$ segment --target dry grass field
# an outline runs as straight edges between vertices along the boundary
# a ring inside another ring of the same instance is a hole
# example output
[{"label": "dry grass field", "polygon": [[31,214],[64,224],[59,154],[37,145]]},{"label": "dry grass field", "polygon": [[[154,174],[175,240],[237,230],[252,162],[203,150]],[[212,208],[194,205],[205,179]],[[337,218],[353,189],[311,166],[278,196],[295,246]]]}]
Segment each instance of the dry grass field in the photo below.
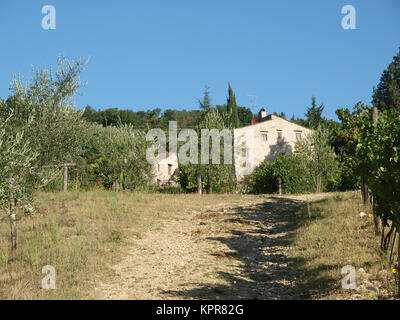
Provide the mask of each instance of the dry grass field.
[{"label": "dry grass field", "polygon": [[[20,216],[18,223],[18,250],[12,256],[9,247],[9,224],[4,212],[0,224],[0,299],[309,299],[385,299],[394,297],[394,278],[387,265],[387,257],[379,248],[379,240],[374,234],[371,219],[359,217],[359,212],[364,209],[356,192],[297,196],[244,195],[237,194],[215,195],[177,194],[119,193],[104,191],[60,193],[38,193],[35,205],[37,212],[32,216]],[[348,264],[365,271],[357,272],[357,290],[341,290],[341,268]],[[56,290],[41,289],[42,268],[47,264],[56,268]]]}]

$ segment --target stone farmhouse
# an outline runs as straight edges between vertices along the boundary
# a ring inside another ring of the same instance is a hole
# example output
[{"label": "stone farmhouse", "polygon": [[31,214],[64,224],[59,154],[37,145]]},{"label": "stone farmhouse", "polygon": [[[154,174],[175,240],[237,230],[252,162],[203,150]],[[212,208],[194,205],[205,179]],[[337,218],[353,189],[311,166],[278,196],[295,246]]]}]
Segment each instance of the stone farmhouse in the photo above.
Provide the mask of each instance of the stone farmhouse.
[{"label": "stone farmhouse", "polygon": [[[250,173],[261,163],[266,160],[271,161],[275,161],[277,153],[289,154],[295,151],[295,143],[303,138],[312,132],[312,130],[294,123],[272,114],[268,115],[263,107],[258,114],[258,119],[253,119],[251,124],[234,130],[234,136],[243,136],[241,137],[251,136],[253,140],[252,162],[249,169]],[[177,185],[178,161],[176,153],[165,152],[159,155],[156,162],[153,166],[153,171],[155,176],[154,183],[159,186],[166,185]],[[242,180],[245,176],[240,174],[240,168],[241,164],[235,163],[235,168],[238,181]],[[243,148],[246,148],[247,142],[244,141]]]},{"label": "stone farmhouse", "polygon": [[154,180],[154,184],[159,186],[166,185],[177,185],[176,176],[178,168],[178,161],[176,153],[171,152],[166,152],[158,155],[156,162],[153,166]]},{"label": "stone farmhouse", "polygon": [[[312,130],[296,124],[273,114],[268,115],[263,107],[259,112],[258,119],[253,119],[251,124],[247,126],[235,129],[235,136],[241,136],[245,137],[248,134],[253,137],[253,161],[250,170],[251,172],[261,163],[266,160],[271,161],[275,161],[277,153],[289,154],[295,151],[295,143],[312,132]],[[240,180],[244,177],[238,173],[240,172],[239,164],[235,164],[238,180]]]}]

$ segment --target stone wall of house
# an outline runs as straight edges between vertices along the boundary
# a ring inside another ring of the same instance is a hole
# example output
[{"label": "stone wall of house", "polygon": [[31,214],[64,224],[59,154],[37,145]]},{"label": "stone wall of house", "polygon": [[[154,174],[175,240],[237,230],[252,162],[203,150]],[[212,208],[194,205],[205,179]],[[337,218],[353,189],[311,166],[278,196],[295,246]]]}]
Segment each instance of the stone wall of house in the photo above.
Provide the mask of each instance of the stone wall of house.
[{"label": "stone wall of house", "polygon": [[175,181],[174,181],[173,177],[176,172],[178,168],[178,164],[177,157],[175,153],[170,153],[168,156],[162,155],[159,159],[153,166],[154,180],[154,184],[159,185],[166,185],[164,184],[176,185]]},{"label": "stone wall of house", "polygon": [[[286,120],[274,115],[269,115],[268,117],[261,119],[258,123],[241,128],[235,129],[235,136],[241,136],[246,137],[246,134],[250,133],[253,138],[253,161],[251,165],[251,171],[265,160],[275,161],[277,152],[281,152],[288,154],[295,151],[295,144],[297,140],[303,138],[312,132],[311,130]],[[236,171],[239,172],[238,168],[239,164],[235,164]],[[240,174],[237,175],[239,180],[244,177]],[[247,153],[251,151],[247,149],[250,145],[246,144]],[[278,138],[280,134],[282,138]]]}]

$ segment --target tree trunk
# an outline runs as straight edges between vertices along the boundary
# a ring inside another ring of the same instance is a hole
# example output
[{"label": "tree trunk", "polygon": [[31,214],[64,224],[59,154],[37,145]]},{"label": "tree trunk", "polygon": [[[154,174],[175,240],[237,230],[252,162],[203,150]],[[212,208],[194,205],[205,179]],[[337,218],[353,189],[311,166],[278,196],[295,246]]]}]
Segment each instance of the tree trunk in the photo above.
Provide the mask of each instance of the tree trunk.
[{"label": "tree trunk", "polygon": [[212,193],[213,186],[211,176],[211,171],[210,173],[212,166],[212,155],[210,150],[209,155],[209,167],[207,171],[208,173],[207,189],[207,193],[209,194],[213,194]]},{"label": "tree trunk", "polygon": [[278,177],[278,194],[281,195],[282,195],[282,181],[280,177]]},{"label": "tree trunk", "polygon": [[68,168],[69,167],[65,166],[63,168],[63,192],[67,192],[68,175]]},{"label": "tree trunk", "polygon": [[321,187],[322,179],[321,175],[318,175],[317,178],[317,184],[316,193],[320,193],[321,191]]},{"label": "tree trunk", "polygon": [[380,218],[376,215],[374,214],[376,213],[373,213],[374,227],[376,236],[377,235],[381,235],[379,234],[383,233],[383,225]]},{"label": "tree trunk", "polygon": [[382,230],[382,237],[384,237],[384,238],[382,246],[382,249],[387,250],[389,250],[388,249],[390,245],[390,241],[393,234],[394,231],[395,233],[395,225],[396,224],[392,223],[391,227],[388,233],[384,236],[384,232]]},{"label": "tree trunk", "polygon": [[385,228],[383,225],[381,236],[381,240],[380,245],[381,249],[383,249],[384,251],[385,247]]},{"label": "tree trunk", "polygon": [[213,185],[212,184],[212,180],[209,174],[208,176],[207,189],[207,193],[210,194],[212,194]]},{"label": "tree trunk", "polygon": [[14,251],[17,247],[17,235],[16,220],[15,205],[15,201],[12,192],[10,192],[9,195],[10,215],[11,238],[11,251]]},{"label": "tree trunk", "polygon": [[393,241],[391,246],[391,250],[389,258],[389,264],[392,265],[393,263],[393,255],[395,248],[396,243],[396,239],[397,239],[399,235],[396,230],[395,234],[394,235]]},{"label": "tree trunk", "polygon": [[365,205],[369,205],[369,199],[368,184],[367,186],[366,180],[364,176],[362,176],[361,179],[361,190],[363,198],[363,204]]},{"label": "tree trunk", "polygon": [[202,194],[202,178],[200,174],[198,174],[197,177],[197,192],[198,194]]},{"label": "tree trunk", "polygon": [[[369,190],[368,185],[366,181],[365,177],[361,177],[361,188],[363,199],[363,204],[366,206],[370,207],[371,203],[370,202]],[[382,225],[381,221],[379,217],[375,215],[375,211],[373,209],[373,214],[374,226],[375,234],[377,235],[381,234],[381,229]]]},{"label": "tree trunk", "polygon": [[118,192],[120,191],[120,185],[118,179],[116,179],[115,182],[115,191]]},{"label": "tree trunk", "polygon": [[375,124],[378,120],[378,111],[377,107],[373,107],[372,110],[372,120]]},{"label": "tree trunk", "polygon": [[398,234],[398,240],[397,257],[397,271],[398,289],[398,298],[400,298],[400,227],[397,228]]}]

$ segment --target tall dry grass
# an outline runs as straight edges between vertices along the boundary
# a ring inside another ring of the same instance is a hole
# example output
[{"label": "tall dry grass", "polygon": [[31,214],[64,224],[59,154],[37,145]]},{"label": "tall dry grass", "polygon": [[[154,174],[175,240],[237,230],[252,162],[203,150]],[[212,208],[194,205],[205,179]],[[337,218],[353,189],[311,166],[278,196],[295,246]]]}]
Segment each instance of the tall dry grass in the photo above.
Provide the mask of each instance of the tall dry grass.
[{"label": "tall dry grass", "polygon": [[[354,266],[356,270],[364,269],[366,274],[357,272],[357,286],[371,283],[389,292],[389,296],[395,294],[395,278],[388,263],[388,253],[380,249],[380,237],[375,235],[373,219],[368,215],[372,211],[363,205],[357,192],[339,193],[338,195],[325,199],[308,203],[296,214],[296,232],[293,237],[290,253],[292,257],[292,267],[300,271],[302,283],[309,287],[315,298],[336,299],[347,299],[356,294],[360,294],[360,299],[378,299],[377,294],[365,291],[345,290],[341,288],[341,280],[343,276],[341,272],[342,267],[349,265]],[[361,218],[359,212],[367,212],[366,216]]]},{"label": "tall dry grass", "polygon": [[[37,212],[32,216],[19,215],[18,224],[18,248],[13,256],[10,251],[9,236],[9,224],[4,211],[1,216],[4,218],[0,221],[0,299],[78,299],[85,298],[94,285],[94,281],[107,276],[112,272],[109,266],[117,262],[123,252],[124,246],[128,244],[132,237],[140,237],[153,228],[161,228],[163,219],[177,219],[188,210],[204,206],[204,200],[201,196],[180,194],[118,193],[107,191],[81,191],[64,193],[37,193],[35,205]],[[41,282],[44,276],[41,272],[44,265],[53,265],[56,271],[56,290],[45,290],[41,288]],[[207,198],[207,204],[212,205],[227,196],[212,196]]]}]

